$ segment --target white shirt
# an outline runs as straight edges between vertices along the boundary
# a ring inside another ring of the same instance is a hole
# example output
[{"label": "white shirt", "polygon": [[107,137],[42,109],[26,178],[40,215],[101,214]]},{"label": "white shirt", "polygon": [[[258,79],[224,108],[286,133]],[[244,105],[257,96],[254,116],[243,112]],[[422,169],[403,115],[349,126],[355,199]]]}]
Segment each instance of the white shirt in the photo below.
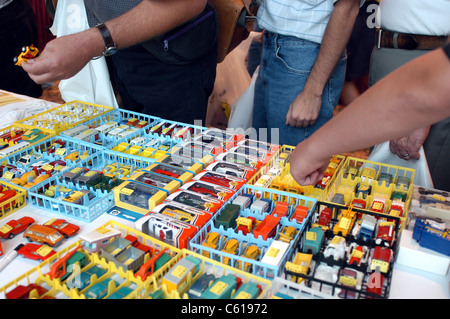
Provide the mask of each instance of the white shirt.
[{"label": "white shirt", "polygon": [[442,36],[450,34],[450,0],[381,0],[379,9],[381,28],[387,30],[405,33]]},{"label": "white shirt", "polygon": [[[261,28],[275,33],[292,36],[318,43],[321,43],[325,29],[328,23],[335,4],[338,0],[263,0],[258,12],[258,24]],[[361,6],[365,0],[360,0]]]},{"label": "white shirt", "polygon": [[6,7],[8,4],[12,3],[13,0],[0,0],[0,8]]}]

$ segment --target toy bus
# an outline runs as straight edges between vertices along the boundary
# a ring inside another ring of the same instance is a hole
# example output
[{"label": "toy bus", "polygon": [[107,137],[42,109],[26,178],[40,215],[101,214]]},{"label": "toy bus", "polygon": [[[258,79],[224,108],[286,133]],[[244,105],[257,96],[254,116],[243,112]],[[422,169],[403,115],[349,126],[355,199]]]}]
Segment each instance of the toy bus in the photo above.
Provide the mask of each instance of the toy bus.
[{"label": "toy bus", "polygon": [[64,131],[63,134],[70,137],[74,137],[89,129],[89,126],[87,125],[80,125],[75,127]]},{"label": "toy bus", "polygon": [[107,136],[110,137],[118,137],[119,133],[120,133],[130,127],[127,125],[121,125],[119,126],[118,126],[112,130],[108,132]]},{"label": "toy bus", "polygon": [[118,123],[116,122],[111,121],[96,128],[96,130],[100,133],[106,134],[118,126]]},{"label": "toy bus", "polygon": [[20,142],[16,144],[4,149],[0,151],[0,156],[1,158],[6,157],[16,152],[29,146],[31,144],[28,142],[24,141],[20,141]]},{"label": "toy bus", "polygon": [[95,137],[98,137],[98,133],[100,133],[94,128],[86,130],[79,134],[74,136],[73,138],[81,140],[87,142],[91,142],[92,137],[95,136],[94,138],[95,139],[96,139]]}]

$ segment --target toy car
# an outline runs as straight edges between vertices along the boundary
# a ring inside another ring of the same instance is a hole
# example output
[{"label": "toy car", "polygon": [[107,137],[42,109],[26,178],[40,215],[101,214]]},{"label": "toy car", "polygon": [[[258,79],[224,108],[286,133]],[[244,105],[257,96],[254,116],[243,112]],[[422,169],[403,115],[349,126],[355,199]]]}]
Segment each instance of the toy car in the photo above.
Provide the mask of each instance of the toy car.
[{"label": "toy car", "polygon": [[49,258],[55,254],[57,252],[47,245],[38,244],[32,243],[28,243],[24,245],[17,251],[18,254],[23,256],[23,257],[41,262]]},{"label": "toy car", "polygon": [[38,55],[39,51],[37,48],[32,45],[30,46],[26,46],[22,47],[22,52],[16,57],[14,57],[13,61],[15,65],[21,66],[22,62],[26,62],[30,59],[32,59],[36,57]]},{"label": "toy car", "polygon": [[[340,271],[339,282],[342,286],[351,288],[356,289],[360,286],[360,283],[358,279],[358,273],[355,269],[345,268]],[[340,293],[337,295],[341,298],[350,299],[354,299],[356,298],[356,294],[354,290],[341,289]]]},{"label": "toy car", "polygon": [[23,217],[17,220],[11,220],[5,224],[0,228],[0,237],[4,238],[5,239],[9,238],[10,239],[14,238],[14,236],[26,230],[29,226],[35,222],[34,218],[28,217]]},{"label": "toy car", "polygon": [[24,233],[24,238],[28,239],[30,242],[33,241],[43,243],[53,247],[58,245],[62,243],[63,239],[63,235],[53,228],[49,226],[40,225],[36,224],[32,224]]},{"label": "toy car", "polygon": [[73,236],[77,234],[80,229],[80,227],[71,223],[67,222],[66,220],[62,219],[53,218],[45,223],[44,225],[49,226],[56,229],[57,230],[66,238],[72,237]]}]

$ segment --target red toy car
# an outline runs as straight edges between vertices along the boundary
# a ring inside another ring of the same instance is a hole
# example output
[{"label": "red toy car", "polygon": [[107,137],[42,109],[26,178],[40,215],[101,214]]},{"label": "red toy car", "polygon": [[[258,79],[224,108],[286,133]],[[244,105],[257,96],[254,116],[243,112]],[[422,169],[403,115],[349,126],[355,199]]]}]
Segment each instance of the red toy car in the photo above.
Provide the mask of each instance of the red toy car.
[{"label": "red toy car", "polygon": [[29,226],[35,222],[34,218],[28,217],[23,217],[17,220],[11,220],[5,224],[1,227],[0,228],[0,237],[4,238],[5,239],[10,239],[14,238],[14,236],[26,230]]},{"label": "red toy car", "polygon": [[18,254],[23,256],[23,257],[41,262],[47,259],[53,255],[57,252],[50,247],[51,246],[41,244],[31,243],[27,243],[22,246],[17,252]]},{"label": "red toy car", "polygon": [[48,221],[43,225],[48,226],[49,226],[57,230],[66,238],[72,237],[73,236],[79,232],[80,228],[80,227],[74,224],[72,224],[63,219],[59,219],[55,218]]}]

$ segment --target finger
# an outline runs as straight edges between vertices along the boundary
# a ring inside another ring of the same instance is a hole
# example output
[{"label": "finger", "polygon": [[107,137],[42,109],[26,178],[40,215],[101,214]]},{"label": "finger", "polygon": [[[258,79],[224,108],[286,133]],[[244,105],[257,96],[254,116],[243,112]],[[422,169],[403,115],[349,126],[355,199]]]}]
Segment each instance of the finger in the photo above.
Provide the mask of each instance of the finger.
[{"label": "finger", "polygon": [[290,124],[291,120],[291,109],[290,107],[286,115],[286,120],[285,125],[292,125]]},{"label": "finger", "polygon": [[420,153],[418,152],[411,152],[413,153],[409,154],[409,159],[413,159],[416,160],[420,159]]},{"label": "finger", "polygon": [[43,60],[38,57],[39,58],[31,59],[22,63],[22,66],[25,71],[30,74],[39,75],[43,74],[48,72],[49,68],[49,67],[45,61],[46,60]]}]

